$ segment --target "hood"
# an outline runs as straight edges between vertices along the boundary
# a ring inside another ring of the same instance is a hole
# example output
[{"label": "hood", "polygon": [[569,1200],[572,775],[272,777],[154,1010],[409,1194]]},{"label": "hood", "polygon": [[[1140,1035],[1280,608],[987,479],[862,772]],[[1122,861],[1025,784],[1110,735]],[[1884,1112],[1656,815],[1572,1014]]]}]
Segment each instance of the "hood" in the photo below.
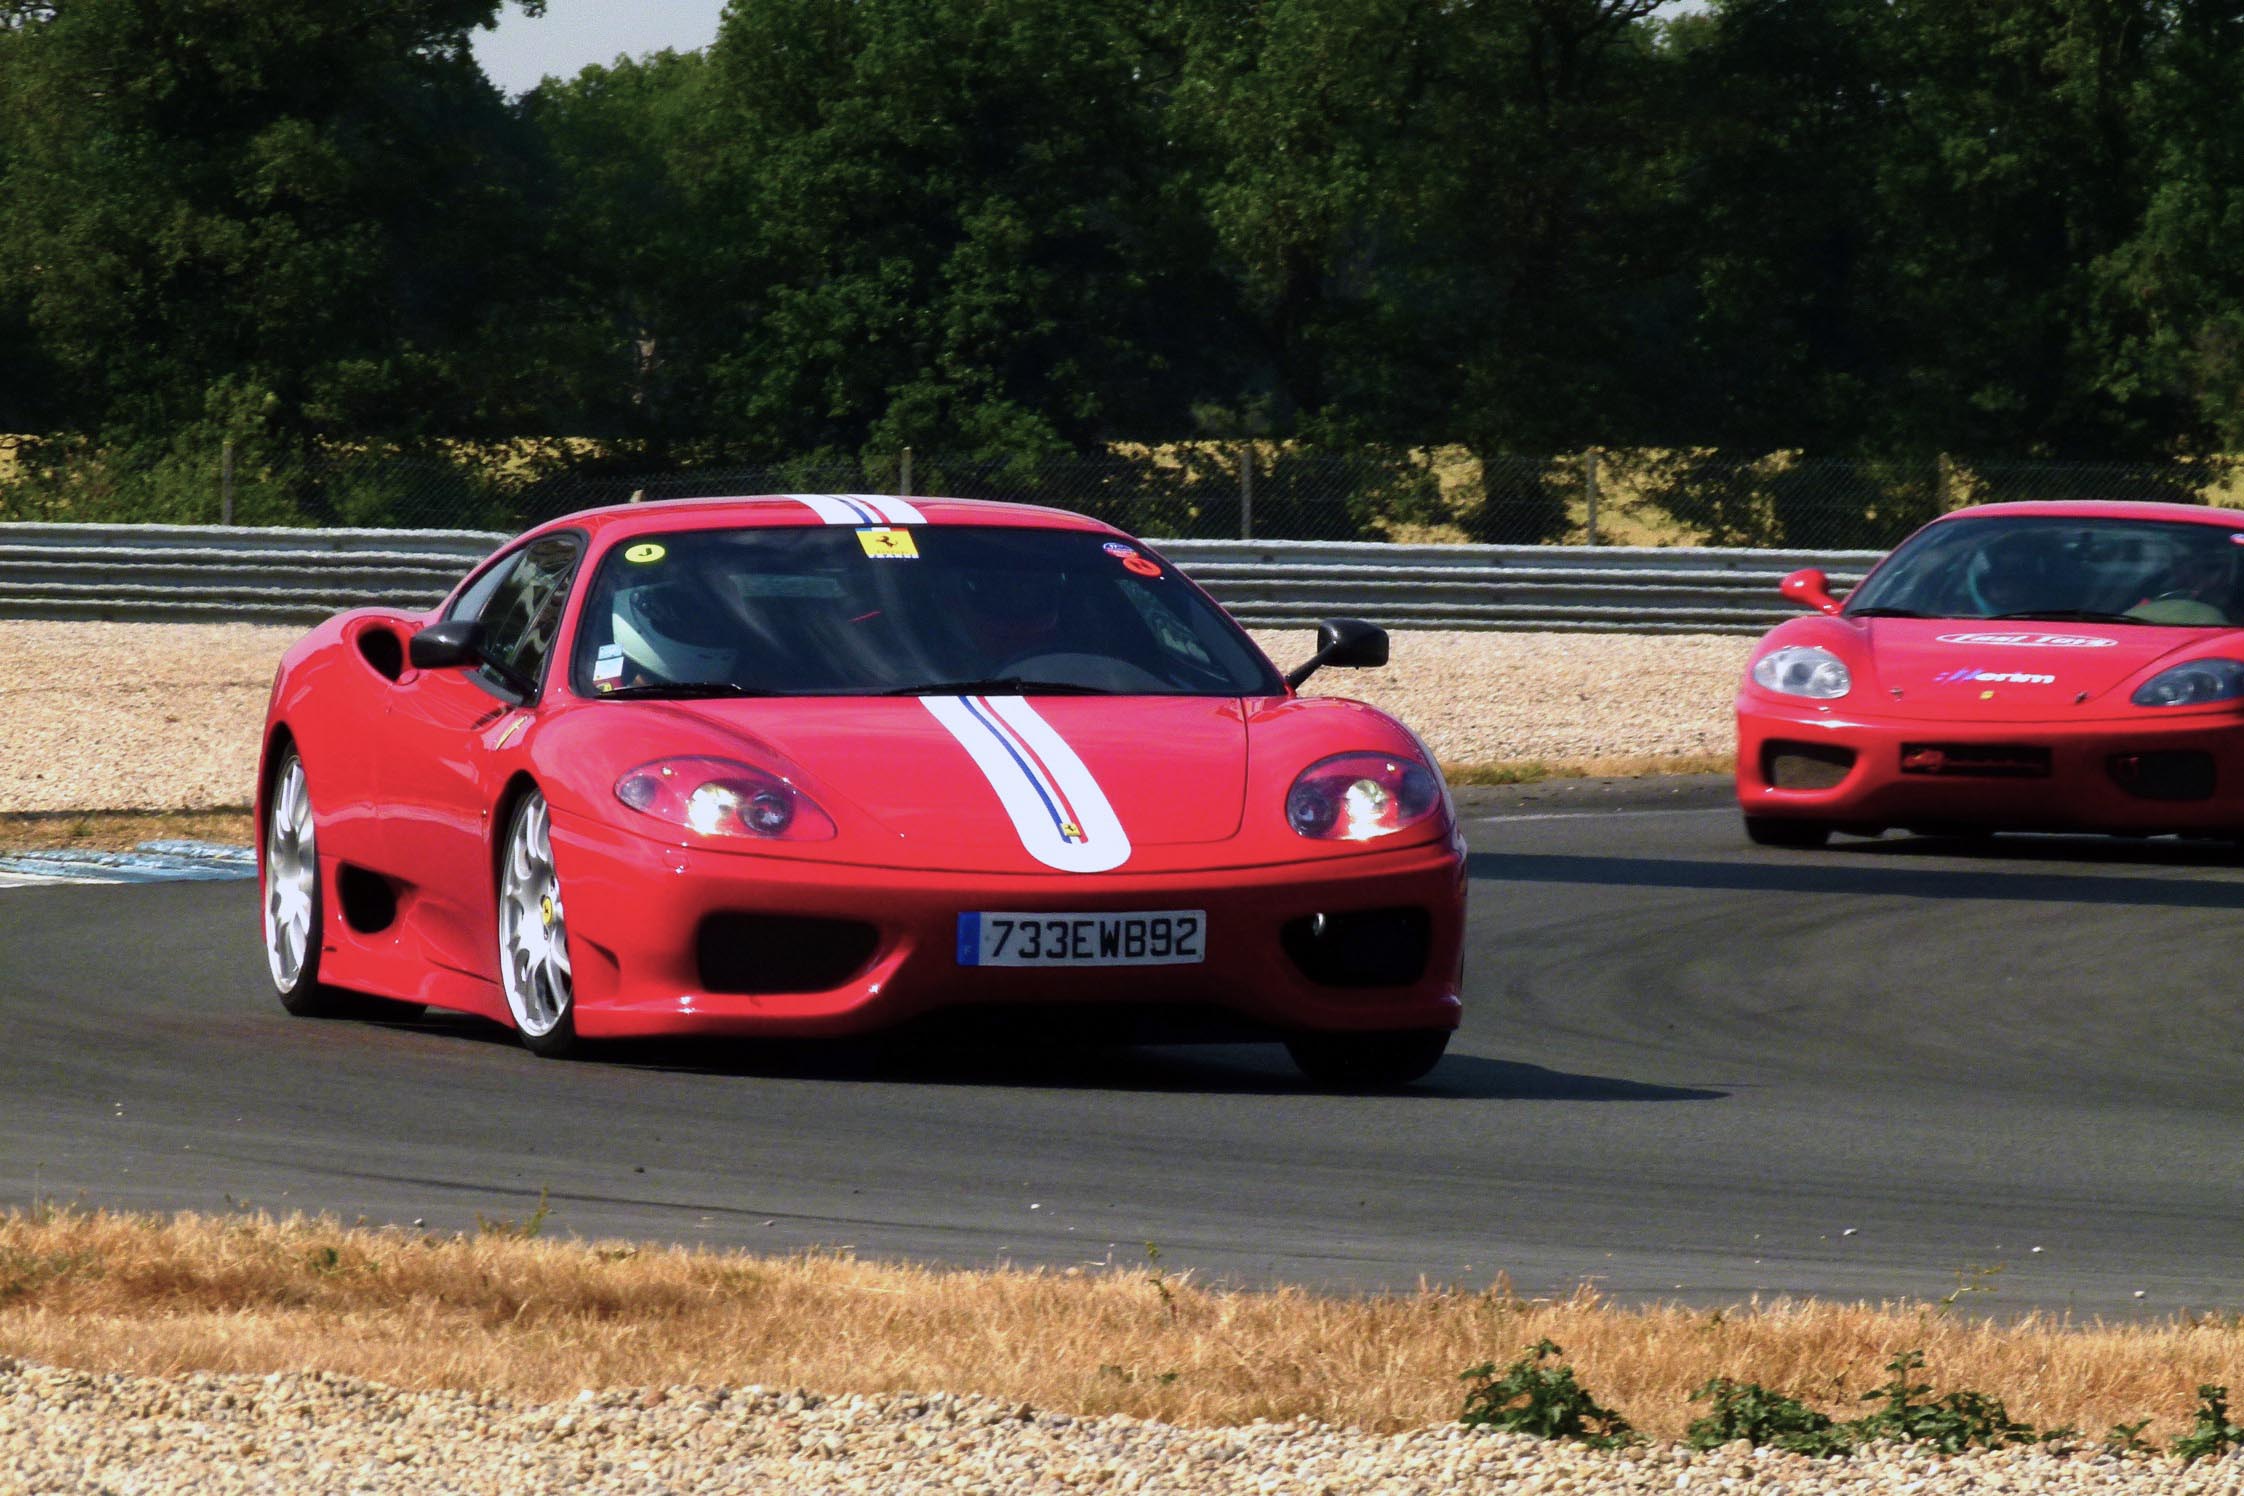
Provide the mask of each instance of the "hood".
[{"label": "hood", "polygon": [[1227,840],[1240,830],[1246,775],[1246,728],[1239,700],[1226,697],[982,697],[976,696],[722,701],[664,704],[740,739],[747,755],[795,777],[850,834],[858,827],[894,836],[878,855],[900,865],[964,871],[1102,871],[1125,864],[1132,849]]},{"label": "hood", "polygon": [[1872,688],[1881,702],[1912,716],[1934,708],[1943,716],[1990,721],[2031,721],[2099,705],[2127,705],[2127,688],[2157,666],[2207,654],[2244,654],[2244,635],[2234,631],[2150,626],[1918,619],[1868,619],[1864,638]]}]

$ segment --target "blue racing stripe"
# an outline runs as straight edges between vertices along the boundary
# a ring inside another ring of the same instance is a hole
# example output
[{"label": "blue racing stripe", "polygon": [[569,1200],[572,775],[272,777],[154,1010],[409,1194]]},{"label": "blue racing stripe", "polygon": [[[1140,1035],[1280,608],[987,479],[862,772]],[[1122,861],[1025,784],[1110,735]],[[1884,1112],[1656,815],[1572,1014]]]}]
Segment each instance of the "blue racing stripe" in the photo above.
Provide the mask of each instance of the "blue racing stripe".
[{"label": "blue racing stripe", "polygon": [[969,713],[991,733],[1019,768],[1023,776],[1039,796],[1063,842],[1071,840],[1067,835],[1068,822],[1046,791],[1040,779],[1003,731],[977,708],[971,699],[960,697],[961,703]]}]

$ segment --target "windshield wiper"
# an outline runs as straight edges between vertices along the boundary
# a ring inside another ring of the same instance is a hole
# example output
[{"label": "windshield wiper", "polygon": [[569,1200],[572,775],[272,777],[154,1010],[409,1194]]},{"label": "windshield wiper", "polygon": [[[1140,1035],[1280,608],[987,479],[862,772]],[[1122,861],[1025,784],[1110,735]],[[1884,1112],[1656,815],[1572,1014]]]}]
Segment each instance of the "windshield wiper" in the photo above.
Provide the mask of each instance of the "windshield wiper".
[{"label": "windshield wiper", "polygon": [[1914,609],[1895,607],[1867,607],[1847,611],[1844,616],[1862,618],[1924,618],[1930,616]]},{"label": "windshield wiper", "polygon": [[767,697],[782,694],[773,690],[743,686],[732,682],[704,681],[700,682],[650,683],[625,686],[598,693],[601,699],[685,699]]},{"label": "windshield wiper", "polygon": [[1988,615],[1985,621],[2039,620],[2044,621],[2076,621],[2121,624],[2135,624],[2144,621],[2122,614],[2090,610],[2038,609]]},{"label": "windshield wiper", "polygon": [[1057,682],[1013,676],[933,682],[892,688],[878,694],[893,696],[959,695],[1028,695],[1043,694],[1066,695],[1106,695],[1121,694],[1107,688],[1077,683]]}]

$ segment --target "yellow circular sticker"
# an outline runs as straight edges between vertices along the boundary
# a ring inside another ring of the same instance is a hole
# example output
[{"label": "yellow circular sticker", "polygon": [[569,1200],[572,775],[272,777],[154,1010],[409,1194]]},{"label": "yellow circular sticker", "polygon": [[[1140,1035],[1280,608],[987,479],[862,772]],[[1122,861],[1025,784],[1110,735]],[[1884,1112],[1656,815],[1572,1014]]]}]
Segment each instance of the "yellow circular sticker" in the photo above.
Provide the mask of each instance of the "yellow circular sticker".
[{"label": "yellow circular sticker", "polygon": [[626,561],[637,564],[647,564],[661,560],[666,554],[666,549],[663,545],[654,543],[641,543],[628,548],[624,554]]}]

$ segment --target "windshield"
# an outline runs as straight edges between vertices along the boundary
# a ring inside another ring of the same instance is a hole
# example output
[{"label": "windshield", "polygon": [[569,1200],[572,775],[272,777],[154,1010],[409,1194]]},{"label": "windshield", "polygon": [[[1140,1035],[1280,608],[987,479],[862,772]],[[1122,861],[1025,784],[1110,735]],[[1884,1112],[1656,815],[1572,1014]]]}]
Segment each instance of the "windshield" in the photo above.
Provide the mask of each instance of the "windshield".
[{"label": "windshield", "polygon": [[1987,619],[2046,619],[2185,626],[2244,625],[2244,530],[2198,523],[2119,519],[1990,516],[1934,524],[1910,539],[1847,600],[1844,615]]},{"label": "windshield", "polygon": [[1107,534],[1072,530],[950,526],[898,529],[815,526],[746,528],[667,533],[610,547],[586,595],[572,665],[572,687],[582,695],[667,696],[1044,693],[1242,696],[1284,694],[1276,672],[1236,625],[1164,563]]}]

